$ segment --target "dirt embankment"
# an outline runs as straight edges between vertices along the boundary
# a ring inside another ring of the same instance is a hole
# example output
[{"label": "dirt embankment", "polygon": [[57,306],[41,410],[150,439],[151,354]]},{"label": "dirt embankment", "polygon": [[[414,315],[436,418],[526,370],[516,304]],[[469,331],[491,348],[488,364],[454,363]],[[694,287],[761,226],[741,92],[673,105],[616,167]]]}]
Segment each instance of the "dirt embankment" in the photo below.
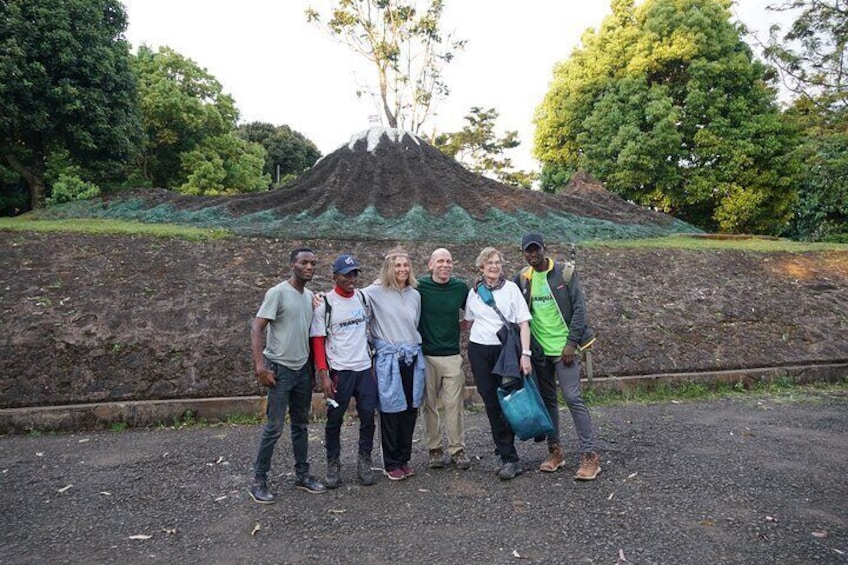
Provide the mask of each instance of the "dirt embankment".
[{"label": "dirt embankment", "polygon": [[[103,401],[251,395],[261,393],[252,376],[249,346],[249,325],[266,289],[287,276],[290,248],[303,242],[315,248],[321,263],[312,288],[330,289],[330,262],[340,252],[354,252],[364,265],[363,282],[373,280],[387,246],[385,242],[287,241],[237,238],[200,242],[143,237],[0,233],[0,310],[2,317],[0,376],[0,408]],[[597,377],[823,363],[848,360],[848,253],[764,254],[733,251],[700,252],[595,248],[578,250],[578,269],[588,297],[590,319],[600,335],[594,356]],[[452,246],[456,262],[455,275],[471,280],[479,245]],[[419,274],[436,243],[419,242],[407,245]],[[516,245],[504,250],[507,272],[514,273],[524,264]],[[561,250],[550,245],[553,256]]]}]

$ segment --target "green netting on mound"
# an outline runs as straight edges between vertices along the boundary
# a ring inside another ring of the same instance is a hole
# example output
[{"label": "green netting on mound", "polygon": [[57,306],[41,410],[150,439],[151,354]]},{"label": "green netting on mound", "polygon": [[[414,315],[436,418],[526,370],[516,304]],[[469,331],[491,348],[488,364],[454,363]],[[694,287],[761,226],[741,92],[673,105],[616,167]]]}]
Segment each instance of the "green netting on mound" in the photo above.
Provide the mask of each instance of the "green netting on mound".
[{"label": "green netting on mound", "polygon": [[537,231],[557,235],[557,239],[564,241],[582,241],[592,239],[626,239],[659,237],[675,233],[700,233],[699,229],[676,219],[664,226],[625,224],[564,213],[550,213],[543,217],[521,211],[510,214],[492,208],[482,220],[475,219],[459,206],[453,206],[443,215],[430,214],[420,206],[415,206],[402,216],[391,218],[381,216],[372,205],[356,217],[347,217],[333,207],[316,216],[306,212],[281,217],[269,210],[237,217],[231,216],[224,205],[191,210],[179,209],[167,203],[148,208],[138,198],[92,206],[68,205],[54,208],[45,215],[55,217],[87,217],[123,219],[152,223],[169,223],[208,228],[224,228],[239,234],[288,238],[407,240],[429,239],[453,243],[513,241],[528,231]]}]

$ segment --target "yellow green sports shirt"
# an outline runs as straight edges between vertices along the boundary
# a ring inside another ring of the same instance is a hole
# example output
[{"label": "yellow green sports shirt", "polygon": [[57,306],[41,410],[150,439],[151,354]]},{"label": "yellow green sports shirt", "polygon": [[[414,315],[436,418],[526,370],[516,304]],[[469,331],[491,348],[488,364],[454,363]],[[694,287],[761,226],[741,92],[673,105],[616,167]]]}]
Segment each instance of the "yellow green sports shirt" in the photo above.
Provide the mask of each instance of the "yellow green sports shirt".
[{"label": "yellow green sports shirt", "polygon": [[548,272],[554,267],[554,262],[549,260],[547,270],[538,272],[531,268],[531,302],[530,307],[532,318],[530,325],[531,332],[541,346],[546,356],[560,356],[567,342],[569,331],[563,320],[548,283]]}]

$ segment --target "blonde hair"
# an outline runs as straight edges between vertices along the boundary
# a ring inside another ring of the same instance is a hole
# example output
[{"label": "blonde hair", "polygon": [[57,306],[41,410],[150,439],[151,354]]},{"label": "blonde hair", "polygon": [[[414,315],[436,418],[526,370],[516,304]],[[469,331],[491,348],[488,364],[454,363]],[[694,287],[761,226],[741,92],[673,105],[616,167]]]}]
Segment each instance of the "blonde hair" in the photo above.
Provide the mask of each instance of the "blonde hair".
[{"label": "blonde hair", "polygon": [[483,248],[475,261],[475,265],[479,271],[488,259],[493,255],[498,255],[498,257],[503,263],[503,257],[499,250],[491,246]]},{"label": "blonde hair", "polygon": [[379,277],[380,284],[386,288],[391,288],[400,291],[403,289],[398,283],[394,275],[394,266],[397,259],[404,258],[408,260],[409,264],[409,276],[407,284],[413,288],[417,287],[417,282],[411,260],[409,262],[409,256],[406,250],[402,246],[398,246],[391,249],[385,256]]}]

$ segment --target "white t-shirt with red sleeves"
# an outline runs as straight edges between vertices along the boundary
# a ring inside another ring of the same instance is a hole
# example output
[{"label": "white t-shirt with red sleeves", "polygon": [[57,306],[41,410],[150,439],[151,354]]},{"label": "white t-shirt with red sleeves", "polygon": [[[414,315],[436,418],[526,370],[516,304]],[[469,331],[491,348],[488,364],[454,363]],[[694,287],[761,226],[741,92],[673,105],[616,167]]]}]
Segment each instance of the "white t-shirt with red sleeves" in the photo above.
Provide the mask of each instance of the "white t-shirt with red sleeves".
[{"label": "white t-shirt with red sleeves", "polygon": [[334,290],[325,295],[327,301],[330,305],[330,323],[329,332],[326,326],[326,309],[324,301],[315,309],[310,330],[310,337],[326,336],[325,349],[329,367],[334,370],[343,370],[362,371],[370,368],[371,362],[369,351],[367,331],[368,314],[357,291],[349,298],[340,295]]}]

